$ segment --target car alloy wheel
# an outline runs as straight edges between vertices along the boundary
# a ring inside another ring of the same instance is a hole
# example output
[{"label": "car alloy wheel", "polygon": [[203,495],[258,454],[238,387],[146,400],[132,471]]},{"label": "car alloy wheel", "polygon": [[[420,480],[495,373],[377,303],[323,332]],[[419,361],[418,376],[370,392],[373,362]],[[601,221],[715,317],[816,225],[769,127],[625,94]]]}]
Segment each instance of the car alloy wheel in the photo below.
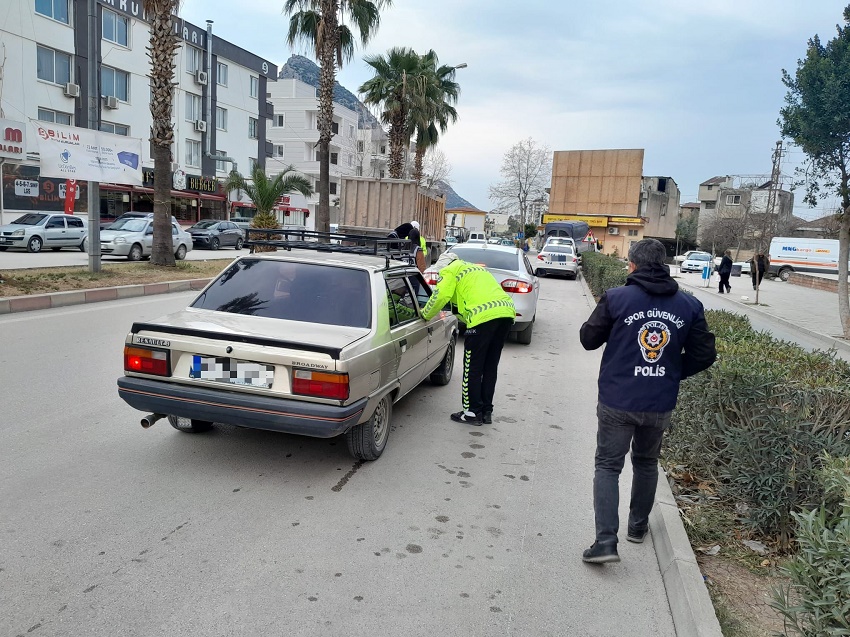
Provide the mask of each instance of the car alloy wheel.
[{"label": "car alloy wheel", "polygon": [[27,248],[28,252],[32,253],[36,253],[40,252],[43,246],[42,239],[38,236],[34,236],[28,241]]}]

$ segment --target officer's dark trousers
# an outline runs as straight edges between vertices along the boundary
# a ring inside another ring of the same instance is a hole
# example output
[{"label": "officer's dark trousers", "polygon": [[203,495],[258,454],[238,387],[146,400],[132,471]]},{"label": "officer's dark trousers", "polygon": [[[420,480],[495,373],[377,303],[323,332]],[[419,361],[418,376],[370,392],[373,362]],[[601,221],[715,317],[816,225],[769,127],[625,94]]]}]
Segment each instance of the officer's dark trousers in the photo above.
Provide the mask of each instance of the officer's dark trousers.
[{"label": "officer's dark trousers", "polygon": [[663,433],[669,426],[672,412],[630,412],[613,409],[598,402],[597,409],[598,425],[593,488],[596,532],[596,541],[601,544],[616,545],[618,540],[619,516],[619,477],[624,465],[625,457],[630,451],[633,471],[627,530],[638,536],[647,531],[649,515],[654,502],[658,477],[658,465]]},{"label": "officer's dark trousers", "polygon": [[471,411],[480,416],[487,411],[492,413],[498,366],[503,346],[513,322],[512,318],[498,318],[465,330],[464,370],[462,384],[462,405],[464,410]]}]

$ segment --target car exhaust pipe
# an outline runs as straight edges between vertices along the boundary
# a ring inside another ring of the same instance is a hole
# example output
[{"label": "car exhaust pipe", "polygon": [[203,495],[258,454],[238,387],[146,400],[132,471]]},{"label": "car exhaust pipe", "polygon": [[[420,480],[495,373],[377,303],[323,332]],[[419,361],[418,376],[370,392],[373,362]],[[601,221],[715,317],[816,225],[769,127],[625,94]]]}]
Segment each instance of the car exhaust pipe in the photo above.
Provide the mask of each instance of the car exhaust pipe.
[{"label": "car exhaust pipe", "polygon": [[149,414],[141,419],[141,426],[145,429],[149,428],[157,421],[165,417],[165,414]]}]

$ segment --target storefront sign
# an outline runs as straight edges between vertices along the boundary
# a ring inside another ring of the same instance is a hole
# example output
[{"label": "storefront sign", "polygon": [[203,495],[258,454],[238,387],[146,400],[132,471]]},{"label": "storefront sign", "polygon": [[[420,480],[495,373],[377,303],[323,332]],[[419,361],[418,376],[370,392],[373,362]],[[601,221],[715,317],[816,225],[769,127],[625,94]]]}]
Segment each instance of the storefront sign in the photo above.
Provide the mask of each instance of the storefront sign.
[{"label": "storefront sign", "polygon": [[39,182],[35,181],[20,179],[14,179],[14,191],[16,196],[23,197],[38,197],[39,193]]},{"label": "storefront sign", "polygon": [[37,134],[41,171],[41,176],[130,185],[142,185],[141,157],[142,153],[141,140],[94,130],[43,123],[34,124]]},{"label": "storefront sign", "polygon": [[619,225],[644,225],[644,220],[640,217],[609,217],[609,223]]},{"label": "storefront sign", "polygon": [[574,215],[550,214],[548,213],[543,215],[543,224],[551,222],[562,221],[567,221],[584,222],[591,226],[600,227],[606,227],[608,224],[608,216]]},{"label": "storefront sign", "polygon": [[187,175],[186,181],[185,190],[198,192],[209,193],[213,194],[218,192],[218,181],[214,178],[195,175]]},{"label": "storefront sign", "polygon": [[22,122],[4,119],[0,119],[0,158],[6,158],[18,160],[22,160],[26,159],[26,125]]}]

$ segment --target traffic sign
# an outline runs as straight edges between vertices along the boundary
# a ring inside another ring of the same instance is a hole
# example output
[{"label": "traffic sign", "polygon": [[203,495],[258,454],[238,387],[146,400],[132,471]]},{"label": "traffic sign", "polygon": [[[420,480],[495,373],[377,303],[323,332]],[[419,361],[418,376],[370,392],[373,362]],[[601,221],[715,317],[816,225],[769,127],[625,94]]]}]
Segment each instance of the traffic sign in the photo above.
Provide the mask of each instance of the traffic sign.
[{"label": "traffic sign", "polygon": [[592,232],[592,230],[589,230],[587,234],[583,240],[583,242],[586,242],[595,243],[595,238]]}]

